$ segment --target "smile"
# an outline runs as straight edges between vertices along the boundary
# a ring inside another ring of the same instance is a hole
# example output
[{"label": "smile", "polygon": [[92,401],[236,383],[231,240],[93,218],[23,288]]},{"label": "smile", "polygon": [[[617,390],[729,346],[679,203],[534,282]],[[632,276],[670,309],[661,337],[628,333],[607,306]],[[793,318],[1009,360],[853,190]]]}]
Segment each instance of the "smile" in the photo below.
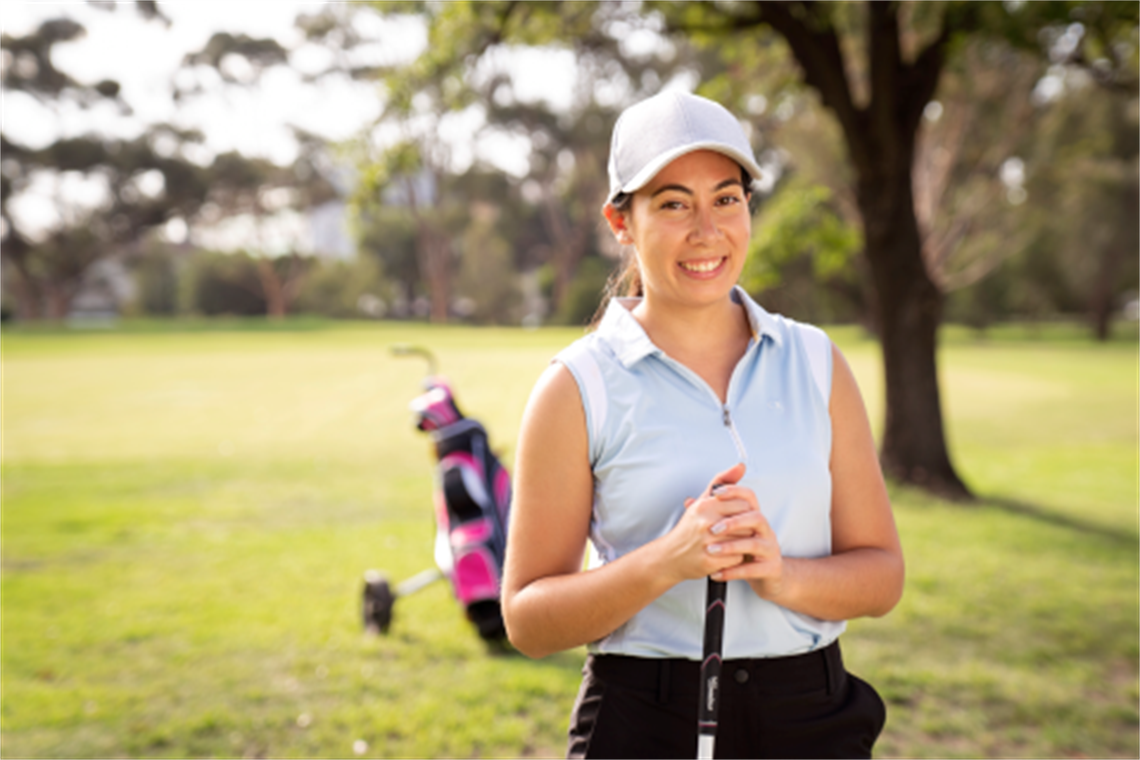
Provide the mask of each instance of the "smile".
[{"label": "smile", "polygon": [[697,260],[679,262],[679,266],[687,271],[695,273],[709,273],[714,271],[720,267],[726,259],[722,258]]}]

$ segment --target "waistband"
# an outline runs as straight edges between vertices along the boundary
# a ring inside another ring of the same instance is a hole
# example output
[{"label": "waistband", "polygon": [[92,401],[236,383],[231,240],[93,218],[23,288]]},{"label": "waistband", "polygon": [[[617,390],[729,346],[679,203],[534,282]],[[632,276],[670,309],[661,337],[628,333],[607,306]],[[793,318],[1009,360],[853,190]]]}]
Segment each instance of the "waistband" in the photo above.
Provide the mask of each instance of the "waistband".
[{"label": "waistband", "polygon": [[[722,663],[721,678],[725,681],[745,685],[763,695],[787,696],[825,690],[830,694],[838,693],[847,679],[838,640],[827,646],[807,653],[782,657],[726,660]],[[700,687],[700,661],[675,658],[642,658],[623,655],[589,654],[584,671],[605,682],[630,689],[657,692],[659,701],[667,701],[669,694],[677,690],[694,691]]]}]

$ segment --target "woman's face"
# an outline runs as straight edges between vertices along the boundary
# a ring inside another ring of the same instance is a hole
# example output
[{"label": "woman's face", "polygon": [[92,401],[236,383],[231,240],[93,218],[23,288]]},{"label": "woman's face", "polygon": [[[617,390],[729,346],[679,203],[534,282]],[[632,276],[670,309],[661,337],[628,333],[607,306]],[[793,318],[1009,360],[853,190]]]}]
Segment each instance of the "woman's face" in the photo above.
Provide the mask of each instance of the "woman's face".
[{"label": "woman's face", "polygon": [[645,187],[634,193],[629,208],[623,215],[608,208],[606,214],[620,241],[635,246],[647,301],[697,307],[723,298],[737,282],[744,264],[751,232],[751,220],[740,166],[730,158],[714,151],[694,151],[671,162]]}]

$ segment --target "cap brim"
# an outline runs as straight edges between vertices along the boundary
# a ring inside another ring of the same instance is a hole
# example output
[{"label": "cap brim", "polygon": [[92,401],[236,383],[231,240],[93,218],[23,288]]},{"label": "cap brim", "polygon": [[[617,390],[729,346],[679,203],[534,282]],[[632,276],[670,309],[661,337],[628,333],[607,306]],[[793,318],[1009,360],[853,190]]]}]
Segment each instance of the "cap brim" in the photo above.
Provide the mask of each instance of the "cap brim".
[{"label": "cap brim", "polygon": [[611,191],[609,199],[610,203],[620,193],[630,194],[644,187],[668,164],[686,154],[700,150],[710,150],[726,156],[734,160],[748,172],[752,179],[753,190],[763,173],[753,157],[721,142],[698,142],[679,147],[662,154],[646,165],[630,180],[621,187]]}]

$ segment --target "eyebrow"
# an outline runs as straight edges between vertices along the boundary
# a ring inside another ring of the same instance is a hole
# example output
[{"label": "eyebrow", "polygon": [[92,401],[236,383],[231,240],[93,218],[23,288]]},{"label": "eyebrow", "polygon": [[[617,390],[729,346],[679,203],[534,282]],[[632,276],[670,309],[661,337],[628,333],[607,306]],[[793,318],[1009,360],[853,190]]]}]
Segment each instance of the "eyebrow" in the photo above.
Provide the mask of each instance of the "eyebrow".
[{"label": "eyebrow", "polygon": [[[672,191],[681,192],[692,196],[694,193],[690,188],[677,184],[669,184],[659,188],[651,194],[651,198],[668,191]],[[714,188],[714,192],[734,185],[743,187],[742,181],[738,178],[731,178],[723,181]]]}]

